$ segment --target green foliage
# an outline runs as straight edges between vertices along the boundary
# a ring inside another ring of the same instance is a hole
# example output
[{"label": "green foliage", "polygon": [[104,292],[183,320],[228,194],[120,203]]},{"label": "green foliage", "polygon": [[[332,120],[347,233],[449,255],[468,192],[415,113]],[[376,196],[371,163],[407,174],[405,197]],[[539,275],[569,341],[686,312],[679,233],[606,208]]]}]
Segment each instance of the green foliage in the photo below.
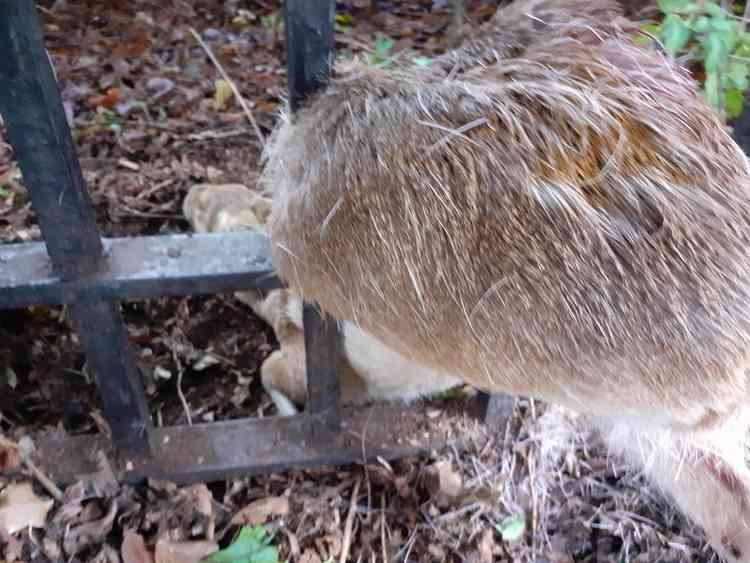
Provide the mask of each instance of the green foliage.
[{"label": "green foliage", "polygon": [[[365,59],[365,63],[371,66],[378,66],[382,68],[387,68],[392,66],[393,62],[397,55],[392,52],[395,42],[390,38],[379,32],[376,36],[373,52],[369,53]],[[419,66],[427,66],[432,63],[432,59],[422,56],[417,56],[412,59],[413,63]]]},{"label": "green foliage", "polygon": [[368,54],[365,60],[366,64],[373,66],[380,66],[385,67],[390,66],[393,56],[391,52],[395,42],[390,38],[379,32],[376,36],[373,52]]},{"label": "green foliage", "polygon": [[[748,76],[750,72],[750,36],[741,20],[715,2],[695,2],[691,0],[657,0],[664,17],[660,24],[643,26],[644,31],[657,37],[671,56],[687,55],[691,59],[702,63],[706,75],[703,84],[704,96],[710,105],[730,118],[736,117],[741,113],[744,103],[744,95],[749,85]],[[736,12],[738,7],[732,6],[732,12]]]},{"label": "green foliage", "polygon": [[283,19],[278,12],[275,12],[270,14],[261,16],[260,21],[262,26],[269,29],[272,29],[278,26],[283,27]]},{"label": "green foliage", "polygon": [[279,563],[277,548],[271,545],[271,539],[264,528],[260,526],[253,527],[245,526],[240,531],[234,542],[227,547],[202,560],[202,563]]},{"label": "green foliage", "polygon": [[9,187],[5,185],[0,185],[0,198],[6,198],[10,196],[11,192]]},{"label": "green foliage", "polygon": [[520,540],[523,536],[525,532],[525,516],[522,514],[514,516],[510,516],[506,518],[500,523],[495,525],[496,530],[499,532],[503,540],[504,541],[509,543]]},{"label": "green foliage", "polygon": [[434,400],[439,401],[447,401],[456,399],[461,397],[463,393],[462,389],[459,387],[454,387],[438,393],[430,397]]}]

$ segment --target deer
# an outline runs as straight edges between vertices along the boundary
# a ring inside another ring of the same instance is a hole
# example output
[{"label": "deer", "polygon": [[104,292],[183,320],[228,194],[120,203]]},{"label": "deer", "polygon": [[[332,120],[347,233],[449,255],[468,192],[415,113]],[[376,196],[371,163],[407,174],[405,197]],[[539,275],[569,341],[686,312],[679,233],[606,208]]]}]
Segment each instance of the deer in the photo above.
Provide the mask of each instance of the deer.
[{"label": "deer", "polygon": [[657,46],[638,44],[618,5],[608,0],[527,0],[507,6],[463,44],[426,67],[406,62],[385,70],[354,62],[339,70],[293,113],[286,107],[264,150],[259,184],[271,201],[266,223],[274,265],[289,291],[424,370],[422,377],[445,372],[480,390],[534,398],[579,412],[601,431],[613,452],[638,467],[692,521],[703,528],[712,547],[728,562],[750,562],[750,474],[745,460],[750,339],[750,169],[747,158],[686,70]]},{"label": "deer", "polygon": [[[462,380],[456,375],[433,369],[408,359],[349,322],[341,324],[344,344],[339,365],[340,399],[343,405],[360,405],[374,401],[399,401],[406,404],[461,386]],[[234,292],[235,298],[248,307],[271,328],[280,346],[264,359],[260,367],[261,384],[276,408],[278,415],[286,417],[298,414],[307,401],[307,379],[302,296],[296,292],[285,288],[268,291],[248,290]],[[271,199],[241,184],[196,184],[190,188],[182,204],[183,215],[193,230],[199,233],[214,233],[240,231],[251,231],[266,235],[266,223],[271,207]]]}]

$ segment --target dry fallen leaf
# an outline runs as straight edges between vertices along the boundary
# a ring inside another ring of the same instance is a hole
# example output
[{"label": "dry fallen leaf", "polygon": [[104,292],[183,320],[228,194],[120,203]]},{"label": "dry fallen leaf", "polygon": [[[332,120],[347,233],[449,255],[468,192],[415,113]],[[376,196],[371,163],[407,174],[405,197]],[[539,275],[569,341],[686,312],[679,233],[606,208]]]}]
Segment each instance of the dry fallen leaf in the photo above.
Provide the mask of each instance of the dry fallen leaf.
[{"label": "dry fallen leaf", "polygon": [[72,556],[91,544],[100,541],[112,530],[112,526],[117,512],[118,505],[116,500],[113,500],[106,515],[102,519],[87,522],[69,530],[64,539],[63,544],[63,548],[67,554]]},{"label": "dry fallen leaf", "polygon": [[285,497],[269,497],[254,501],[241,510],[232,518],[231,523],[234,525],[249,525],[253,526],[263,524],[272,516],[284,516],[288,514],[289,510],[289,500]]},{"label": "dry fallen leaf", "polygon": [[42,499],[34,493],[30,483],[17,483],[8,485],[0,495],[0,528],[11,534],[28,527],[44,527],[47,514],[55,501]]},{"label": "dry fallen leaf", "polygon": [[440,461],[427,468],[424,481],[427,489],[436,502],[440,505],[453,502],[460,497],[463,491],[463,483],[460,474],[454,469],[449,461]]},{"label": "dry fallen leaf", "polygon": [[193,503],[195,510],[207,518],[206,535],[208,540],[213,540],[215,531],[215,518],[213,510],[213,495],[205,484],[198,484],[182,489],[182,493]]},{"label": "dry fallen leaf", "polygon": [[121,547],[121,555],[124,563],[154,563],[154,557],[147,548],[144,539],[140,534],[127,530],[124,535],[123,541]]},{"label": "dry fallen leaf", "polygon": [[0,444],[0,471],[6,471],[18,467],[21,463],[21,457],[18,446],[8,441],[2,441]]},{"label": "dry fallen leaf", "polygon": [[207,541],[191,541],[175,542],[164,539],[157,540],[155,551],[155,563],[200,563],[206,557],[219,550],[219,546],[215,542]]},{"label": "dry fallen leaf", "polygon": [[493,563],[494,559],[494,555],[493,555],[495,546],[494,535],[494,531],[491,529],[486,529],[482,534],[478,544],[480,563]]},{"label": "dry fallen leaf", "polygon": [[303,553],[300,559],[300,563],[322,563],[322,561],[318,554],[313,549],[307,548]]},{"label": "dry fallen leaf", "polygon": [[226,80],[220,79],[215,81],[215,91],[214,100],[216,109],[222,109],[233,96],[233,91],[229,83]]}]

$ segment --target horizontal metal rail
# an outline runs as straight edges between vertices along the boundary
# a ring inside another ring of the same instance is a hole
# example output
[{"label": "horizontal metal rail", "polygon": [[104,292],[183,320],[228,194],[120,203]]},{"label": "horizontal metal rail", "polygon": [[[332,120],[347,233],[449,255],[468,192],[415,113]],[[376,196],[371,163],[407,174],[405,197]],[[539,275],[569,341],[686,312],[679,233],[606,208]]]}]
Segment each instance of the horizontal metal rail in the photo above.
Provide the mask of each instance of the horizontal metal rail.
[{"label": "horizontal metal rail", "polygon": [[[136,363],[120,310],[120,301],[175,295],[207,294],[282,287],[271,264],[267,236],[249,231],[243,232],[101,239],[96,224],[94,210],[87,192],[33,2],[25,0],[0,0],[0,109],[46,242],[0,245],[0,309],[21,308],[37,304],[68,305],[88,361],[97,377],[104,412],[112,434],[68,437],[56,435],[36,436],[36,462],[55,480],[66,484],[97,470],[98,452],[104,452],[121,480],[135,482],[151,476],[185,483],[299,467],[330,465],[423,452],[449,443],[460,444],[460,435],[451,424],[438,425],[424,411],[424,404],[402,409],[393,404],[340,408],[338,370],[343,353],[338,323],[305,303],[304,321],[308,392],[306,413],[289,418],[249,419],[185,427],[153,428]],[[295,111],[311,93],[324,85],[329,74],[333,42],[334,0],[286,0],[287,59],[291,107]],[[509,404],[480,395],[473,411],[496,422]]]},{"label": "horizontal metal rail", "polygon": [[103,239],[105,262],[96,274],[81,278],[64,279],[55,273],[44,243],[28,243],[0,245],[0,308],[22,308],[36,304],[56,305],[71,303],[81,298],[118,300],[151,298],[170,295],[214,294],[254,288],[269,289],[282,287],[269,257],[267,236],[248,231],[216,234],[170,235],[128,238]]},{"label": "horizontal metal rail", "polygon": [[435,405],[416,404],[407,409],[395,404],[378,404],[370,406],[345,407],[341,409],[341,431],[329,434],[324,442],[314,435],[313,429],[326,424],[324,413],[260,419],[243,419],[195,425],[153,428],[154,450],[150,458],[122,455],[113,449],[112,442],[103,435],[61,436],[54,433],[34,436],[35,448],[34,461],[53,481],[64,484],[74,483],[84,475],[98,472],[101,452],[108,458],[118,481],[138,484],[147,478],[157,478],[183,484],[272,472],[294,468],[320,467],[374,461],[378,458],[394,459],[408,455],[424,454],[447,445],[462,448],[469,416],[462,413],[474,411],[470,406],[474,399],[469,399],[469,406],[454,403],[435,419]]}]

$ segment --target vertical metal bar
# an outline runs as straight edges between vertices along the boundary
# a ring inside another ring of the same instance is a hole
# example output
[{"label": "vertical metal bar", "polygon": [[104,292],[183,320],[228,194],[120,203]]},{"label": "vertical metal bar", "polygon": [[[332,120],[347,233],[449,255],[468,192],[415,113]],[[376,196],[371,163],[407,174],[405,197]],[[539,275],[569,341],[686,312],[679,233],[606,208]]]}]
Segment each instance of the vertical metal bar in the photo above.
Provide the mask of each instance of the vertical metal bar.
[{"label": "vertical metal bar", "polygon": [[[28,0],[0,0],[0,111],[6,123],[10,142],[21,168],[55,273],[65,280],[94,276],[106,264],[91,202],[85,186],[51,63],[45,49],[41,27],[35,11],[35,3]],[[79,333],[90,364],[97,375],[104,408],[116,445],[130,453],[136,454],[149,452],[148,440],[150,424],[146,403],[117,302],[90,302],[73,297],[71,309],[74,326]]]},{"label": "vertical metal bar", "polygon": [[285,23],[288,82],[291,110],[296,111],[304,98],[324,85],[331,72],[334,38],[335,0],[285,0]]},{"label": "vertical metal bar", "polygon": [[305,342],[308,398],[306,408],[308,412],[321,415],[323,419],[323,425],[326,431],[336,432],[340,425],[339,397],[340,393],[339,365],[342,358],[342,335],[337,322],[329,316],[325,315],[315,307],[305,303],[303,312],[304,338]]},{"label": "vertical metal bar", "polygon": [[[334,42],[334,26],[335,0],[285,0],[285,25],[288,81],[291,111],[296,112],[305,98],[323,86],[330,75]],[[326,430],[337,431],[340,425],[339,399],[340,391],[338,367],[342,352],[341,336],[337,323],[332,319],[306,304],[304,309],[303,320],[305,337],[307,382],[308,388],[307,411],[322,416]]]},{"label": "vertical metal bar", "polygon": [[477,417],[482,419],[487,426],[494,427],[499,427],[503,425],[512,417],[515,405],[516,399],[510,395],[502,394],[489,394],[481,392],[477,399],[476,412]]}]

